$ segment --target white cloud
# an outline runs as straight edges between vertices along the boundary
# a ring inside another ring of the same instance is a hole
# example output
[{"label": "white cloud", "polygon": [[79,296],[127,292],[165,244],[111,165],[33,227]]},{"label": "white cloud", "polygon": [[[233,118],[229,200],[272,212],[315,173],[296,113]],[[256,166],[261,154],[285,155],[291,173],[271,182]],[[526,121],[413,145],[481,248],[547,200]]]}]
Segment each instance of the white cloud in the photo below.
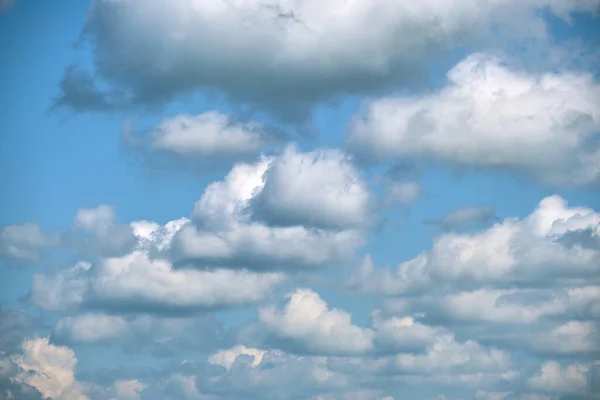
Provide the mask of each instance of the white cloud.
[{"label": "white cloud", "polygon": [[320,354],[336,354],[349,355],[363,353],[372,349],[373,345],[373,330],[352,325],[350,313],[335,308],[329,309],[327,303],[320,298],[318,294],[308,289],[298,289],[288,295],[284,308],[279,310],[272,306],[260,309],[259,318],[263,325],[279,337],[290,341],[299,346],[305,351]]},{"label": "white cloud", "polygon": [[116,381],[113,385],[113,389],[117,397],[117,400],[137,400],[141,399],[140,394],[148,385],[143,384],[137,380],[133,379],[134,380],[120,380]]},{"label": "white cloud", "polygon": [[96,74],[114,84],[103,97],[95,90],[95,83],[89,76],[74,73],[73,66],[67,70],[62,84],[63,94],[57,103],[80,109],[98,108],[105,109],[133,103],[158,103],[200,88],[216,89],[230,99],[277,111],[285,117],[305,116],[314,103],[347,93],[366,93],[393,88],[418,78],[427,63],[451,52],[454,48],[470,44],[477,48],[508,38],[537,38],[541,47],[546,34],[545,25],[536,12],[547,7],[564,17],[573,11],[592,12],[598,4],[596,0],[584,2],[557,0],[496,0],[483,3],[477,0],[447,1],[431,0],[418,2],[398,1],[391,4],[385,0],[329,1],[325,6],[321,1],[260,0],[228,2],[213,0],[209,2],[187,1],[176,3],[164,0],[153,2],[151,7],[141,0],[117,1],[105,0],[94,3],[84,28],[85,36],[94,48]]},{"label": "white cloud", "polygon": [[291,226],[299,225],[326,229],[341,229],[364,228],[370,226],[375,201],[359,172],[352,164],[350,158],[339,150],[317,150],[306,153],[299,152],[295,147],[289,146],[284,150],[283,154],[273,160],[263,178],[264,184],[261,190],[252,200],[251,206],[254,216],[266,221],[268,225]]},{"label": "white cloud", "polygon": [[152,147],[158,150],[170,152],[183,156],[231,156],[252,154],[257,155],[266,143],[265,133],[260,125],[256,123],[244,123],[232,121],[230,117],[215,111],[209,111],[195,116],[187,115],[179,115],[163,122],[156,128],[152,136]]},{"label": "white cloud", "polygon": [[219,365],[223,367],[228,371],[229,371],[237,359],[240,355],[249,356],[253,358],[251,365],[254,366],[258,366],[261,362],[265,351],[253,348],[249,348],[242,345],[238,345],[230,349],[221,350],[211,355],[208,360],[210,364]]},{"label": "white cloud", "polygon": [[138,241],[134,234],[131,226],[117,223],[115,210],[111,206],[104,204],[91,208],[83,208],[78,210],[73,218],[74,232],[69,232],[66,236],[66,242],[72,246],[75,250],[81,254],[92,257],[111,256],[120,256],[126,254],[131,251]]},{"label": "white cloud", "polygon": [[74,374],[77,358],[70,348],[51,345],[46,337],[23,342],[22,353],[12,358],[21,371],[13,379],[18,382],[25,383],[39,390],[43,396],[58,400],[85,400],[89,398],[83,393],[81,383],[76,380]]},{"label": "white cloud", "polygon": [[411,317],[394,317],[387,319],[382,318],[379,312],[375,312],[373,320],[373,328],[375,331],[375,338],[377,346],[383,349],[417,351],[421,351],[434,342],[436,336],[445,333],[445,329],[427,326],[417,321]]},{"label": "white cloud", "polygon": [[[246,267],[254,269],[285,268],[291,269],[298,268],[317,267],[329,262],[351,257],[355,249],[362,245],[364,240],[364,232],[356,229],[349,229],[338,231],[307,228],[300,225],[275,227],[251,220],[248,210],[253,198],[258,197],[265,186],[263,175],[267,174],[272,163],[278,163],[276,159],[265,158],[253,165],[245,164],[237,164],[223,181],[210,184],[194,207],[194,222],[183,226],[174,237],[172,247],[173,256],[177,264],[188,263],[209,266],[220,265],[239,268]],[[300,199],[297,203],[275,203],[279,210],[289,212],[300,211],[296,216],[307,217],[313,200],[322,198],[317,195],[308,195],[304,200]],[[356,204],[353,200],[348,208],[342,211],[355,212],[354,204],[362,205],[362,195],[358,194]],[[319,190],[318,186],[308,181],[303,184],[306,190]],[[341,223],[344,217],[344,213],[336,213],[332,221]],[[321,218],[327,214],[316,214]],[[287,153],[296,157],[295,152]],[[353,217],[349,216],[347,220],[352,221]],[[323,218],[315,220],[323,222]],[[297,224],[302,222],[297,218]],[[345,183],[335,180],[336,183]]]},{"label": "white cloud", "polygon": [[534,349],[548,353],[573,355],[590,355],[600,351],[600,330],[597,323],[590,321],[570,321],[554,328],[550,331],[542,334],[536,338],[532,338],[532,346]]},{"label": "white cloud", "polygon": [[586,375],[591,365],[577,364],[571,364],[563,367],[558,362],[552,361],[548,361],[542,365],[539,373],[531,377],[528,381],[529,386],[534,389],[544,392],[548,392],[562,394],[586,394],[588,385]]},{"label": "white cloud", "polygon": [[597,229],[600,214],[590,209],[578,207],[568,207],[565,201],[557,196],[551,196],[542,200],[532,214],[523,219],[509,218],[482,231],[471,234],[445,233],[435,238],[432,249],[398,265],[395,271],[386,268],[376,269],[368,257],[351,280],[350,284],[362,290],[384,294],[397,294],[422,290],[433,284],[444,282],[469,286],[485,284],[530,283],[546,279],[596,277],[599,271],[600,251],[576,245],[569,247],[558,242],[566,233],[587,228]]},{"label": "white cloud", "polygon": [[[468,322],[481,321],[502,324],[526,324],[539,322],[542,318],[550,318],[575,316],[583,318],[598,318],[600,314],[600,286],[582,286],[580,287],[568,287],[557,289],[540,288],[536,289],[503,289],[483,288],[470,291],[461,291],[449,294],[427,295],[418,299],[415,306],[420,306],[435,310],[456,320]],[[394,300],[389,306],[394,309]]]},{"label": "white cloud", "polygon": [[262,398],[266,392],[277,398],[288,398],[290,394],[290,389],[294,387],[294,395],[301,398],[312,398],[311,394],[317,390],[322,391],[346,389],[352,384],[344,374],[335,371],[330,368],[327,357],[298,356],[272,350],[265,351],[256,349],[237,347],[239,348],[216,352],[208,358],[210,363],[222,365],[226,367],[210,380],[212,387],[219,387],[225,398]]},{"label": "white cloud", "polygon": [[114,209],[108,205],[103,204],[93,208],[84,208],[77,211],[74,217],[74,224],[77,228],[81,228],[91,232],[100,234],[105,232],[113,226],[116,218]]},{"label": "white cloud", "polygon": [[82,307],[87,308],[106,309],[118,312],[186,312],[205,309],[242,306],[258,302],[264,299],[274,287],[282,282],[283,275],[275,273],[260,274],[242,270],[228,270],[220,269],[207,271],[189,270],[173,270],[169,262],[158,259],[151,259],[143,252],[137,251],[123,257],[102,259],[94,267],[66,269],[53,275],[35,275],[31,292],[31,298],[34,304],[44,310],[63,310]]},{"label": "white cloud", "polygon": [[398,368],[403,371],[417,373],[428,373],[468,372],[472,373],[501,372],[509,371],[512,362],[508,353],[495,348],[487,348],[472,340],[461,342],[456,341],[453,335],[449,334],[437,335],[435,342],[428,347],[425,354],[401,354],[396,357],[395,361]]},{"label": "white cloud", "polygon": [[151,166],[155,165],[160,168],[171,163],[178,166],[189,166],[193,168],[208,170],[229,166],[234,162],[255,160],[261,152],[278,148],[282,145],[285,139],[283,135],[271,131],[266,127],[259,123],[251,121],[244,121],[216,111],[207,111],[197,115],[181,114],[164,120],[146,132],[136,133],[132,130],[130,122],[124,126],[122,132],[122,145],[142,156],[142,160]]},{"label": "white cloud", "polygon": [[590,74],[565,72],[535,75],[510,69],[495,57],[475,53],[458,64],[447,74],[448,84],[437,93],[422,96],[390,97],[370,102],[352,126],[349,142],[356,150],[374,158],[391,160],[416,158],[467,166],[507,168],[526,173],[547,183],[558,185],[584,185],[599,180],[600,148],[594,140],[600,127],[600,86]]},{"label": "white cloud", "polygon": [[93,343],[117,338],[125,333],[128,328],[127,323],[122,317],[97,314],[86,314],[73,317],[69,317],[61,318],[57,323],[55,329],[55,334],[71,342],[88,343]]},{"label": "white cloud", "polygon": [[230,336],[212,314],[202,314],[195,316],[179,316],[175,311],[171,313],[152,314],[142,313],[130,313],[126,315],[108,315],[95,312],[83,312],[79,314],[60,318],[52,332],[51,340],[56,344],[67,345],[81,345],[100,344],[104,347],[113,346],[130,354],[144,354],[156,357],[170,357],[179,355],[183,352],[189,357],[198,352],[211,351],[229,342]]},{"label": "white cloud", "polygon": [[38,225],[33,223],[27,223],[19,225],[8,225],[0,229],[0,257],[12,260],[21,261],[36,261],[40,260],[43,250],[58,243],[57,238],[52,235],[47,235],[43,233]]}]

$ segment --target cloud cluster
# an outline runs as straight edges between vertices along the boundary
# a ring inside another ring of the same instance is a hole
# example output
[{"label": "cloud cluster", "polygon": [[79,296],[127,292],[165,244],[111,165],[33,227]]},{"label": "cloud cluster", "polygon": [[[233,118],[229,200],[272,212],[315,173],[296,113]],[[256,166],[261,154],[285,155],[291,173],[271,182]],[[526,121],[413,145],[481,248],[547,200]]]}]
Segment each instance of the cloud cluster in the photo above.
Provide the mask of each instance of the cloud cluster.
[{"label": "cloud cluster", "polygon": [[[359,291],[386,295],[386,314],[419,315],[424,323],[441,325],[469,339],[458,346],[438,335],[434,344],[424,355],[399,356],[400,366],[409,370],[425,369],[428,361],[437,368],[464,362],[483,374],[488,366],[503,372],[509,385],[499,386],[508,389],[517,385],[523,388],[520,393],[532,392],[547,393],[552,396],[571,395],[593,398],[589,361],[600,357],[600,325],[600,286],[598,280],[599,250],[573,238],[572,232],[586,232],[587,237],[597,238],[599,232],[600,213],[589,208],[569,206],[560,196],[551,196],[542,200],[531,214],[523,218],[508,218],[480,231],[471,233],[445,232],[435,238],[432,248],[413,259],[403,262],[394,270],[375,267],[368,256],[349,281],[350,286]],[[507,356],[516,349],[518,353],[532,354],[549,359],[535,374],[530,368],[513,368]],[[483,344],[496,346],[498,350],[486,351],[468,340],[477,340]],[[567,365],[559,361],[563,357],[577,361]]]},{"label": "cloud cluster", "polygon": [[441,162],[461,166],[506,169],[523,173],[549,184],[560,186],[578,186],[597,182],[599,178],[600,152],[597,139],[600,128],[600,86],[590,72],[563,71],[551,73],[531,73],[511,68],[496,56],[473,53],[448,72],[446,86],[432,94],[382,98],[368,102],[355,118],[348,140],[348,145],[364,157],[373,160],[418,160],[431,163]]},{"label": "cloud cluster", "polygon": [[258,270],[278,269],[291,270],[321,267],[335,261],[349,259],[364,242],[364,228],[368,227],[374,200],[361,176],[344,155],[338,150],[316,151],[305,153],[289,146],[280,156],[263,159],[254,164],[237,164],[223,181],[210,184],[194,207],[193,223],[185,225],[174,237],[172,247],[173,256],[176,264],[183,265],[242,267]]},{"label": "cloud cluster", "polygon": [[68,67],[63,78],[57,104],[80,110],[107,110],[131,106],[161,103],[197,90],[215,91],[235,101],[275,112],[285,118],[304,118],[315,104],[345,94],[370,94],[409,83],[425,71],[428,64],[465,45],[476,48],[513,39],[535,38],[542,47],[547,37],[546,22],[537,14],[546,8],[564,19],[574,12],[592,12],[598,5],[597,1],[582,2],[551,0],[496,0],[484,3],[473,0],[464,0],[451,3],[435,0],[416,3],[402,1],[391,3],[382,0],[349,2],[338,0],[323,4],[317,1],[259,0],[227,2],[213,0],[209,2],[181,1],[176,4],[163,0],[155,2],[150,6],[141,1],[114,1],[104,0],[93,3],[81,38],[93,48],[94,77],[75,66]]},{"label": "cloud cluster", "polygon": [[[354,0],[94,0],[79,39],[90,52],[88,69],[74,63],[65,69],[53,107],[78,111],[135,112],[181,99],[212,100],[219,107],[189,111],[184,103],[172,104],[176,113],[139,133],[126,124],[120,140],[150,164],[162,167],[169,163],[230,171],[204,188],[189,215],[169,221],[120,221],[112,205],[80,208],[64,231],[49,235],[33,222],[0,227],[0,259],[12,262],[39,264],[25,300],[52,325],[44,326],[26,312],[0,307],[0,398],[71,400],[396,400],[407,399],[549,400],[600,399],[600,210],[567,204],[568,188],[594,190],[600,178],[600,86],[597,75],[565,57],[555,25],[600,11],[600,0],[426,0],[416,1]],[[526,176],[540,189],[552,187],[560,193],[542,198],[529,215],[498,219],[502,198],[489,204],[463,202],[443,216],[435,201],[417,209],[418,221],[434,227],[431,247],[391,268],[376,266],[368,253],[386,248],[382,258],[393,259],[403,239],[377,229],[385,219],[427,197],[438,181],[426,177],[438,167],[481,170],[490,176]],[[342,149],[324,146],[338,140],[335,127],[323,138],[297,137],[299,144],[288,144],[285,128],[321,129],[321,106],[340,100],[351,119],[341,133]],[[126,354],[100,371],[83,359],[109,348]],[[343,283],[341,269],[359,262],[364,261]],[[450,66],[441,83],[427,79]],[[123,368],[118,364],[137,357],[140,365]],[[363,105],[358,111],[345,107],[357,98]],[[0,11],[12,2],[0,1]]]},{"label": "cloud cluster", "polygon": [[572,282],[577,279],[582,279],[589,284],[595,281],[599,271],[600,251],[577,244],[566,246],[559,240],[566,234],[592,228],[594,237],[598,235],[600,214],[589,208],[571,207],[559,196],[551,196],[542,200],[534,211],[524,219],[508,218],[486,229],[473,233],[444,233],[435,239],[431,250],[423,252],[413,259],[401,263],[394,272],[388,269],[374,269],[372,263],[366,260],[350,283],[363,290],[391,294],[415,293],[426,290],[433,285],[472,288],[482,285],[544,285],[553,286],[552,282]]}]

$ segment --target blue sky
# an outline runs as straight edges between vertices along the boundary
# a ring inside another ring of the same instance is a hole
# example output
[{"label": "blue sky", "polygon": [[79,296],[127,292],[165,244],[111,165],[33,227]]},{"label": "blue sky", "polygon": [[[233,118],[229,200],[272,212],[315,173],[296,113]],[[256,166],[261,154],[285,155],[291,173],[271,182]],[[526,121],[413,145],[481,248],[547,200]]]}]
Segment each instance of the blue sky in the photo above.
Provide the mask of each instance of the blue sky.
[{"label": "blue sky", "polygon": [[105,0],[78,2],[0,1],[0,164],[4,191],[0,211],[0,399],[335,399],[340,400],[595,399],[600,397],[600,189],[600,82],[598,78],[598,1],[578,2],[553,0],[437,1],[341,1]]}]

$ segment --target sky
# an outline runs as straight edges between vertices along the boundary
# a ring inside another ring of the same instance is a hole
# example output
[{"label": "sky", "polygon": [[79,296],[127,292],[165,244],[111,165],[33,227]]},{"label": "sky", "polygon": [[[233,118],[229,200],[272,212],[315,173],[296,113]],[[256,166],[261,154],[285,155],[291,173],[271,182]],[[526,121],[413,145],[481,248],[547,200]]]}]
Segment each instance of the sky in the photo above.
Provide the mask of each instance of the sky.
[{"label": "sky", "polygon": [[106,0],[84,1],[0,0],[0,354],[0,400],[252,400],[600,400],[600,0],[587,0]]}]

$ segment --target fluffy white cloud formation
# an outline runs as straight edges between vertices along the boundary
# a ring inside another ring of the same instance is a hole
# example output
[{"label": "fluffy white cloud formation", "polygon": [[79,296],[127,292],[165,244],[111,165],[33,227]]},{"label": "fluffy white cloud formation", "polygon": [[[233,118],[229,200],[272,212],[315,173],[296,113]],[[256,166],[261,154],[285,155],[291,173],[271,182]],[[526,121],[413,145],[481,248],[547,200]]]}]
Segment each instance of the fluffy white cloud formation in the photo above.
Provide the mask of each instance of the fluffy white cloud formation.
[{"label": "fluffy white cloud formation", "polygon": [[424,354],[401,354],[397,356],[395,361],[398,368],[403,371],[416,373],[447,372],[453,370],[463,372],[479,373],[492,372],[500,372],[509,371],[511,366],[511,360],[509,355],[501,350],[493,348],[489,349],[474,341],[458,342],[451,334],[437,335],[435,342],[429,346]]},{"label": "fluffy white cloud formation", "polygon": [[148,386],[134,379],[132,380],[120,380],[116,381],[113,385],[114,391],[116,395],[118,400],[140,400],[140,392]]},{"label": "fluffy white cloud formation", "polygon": [[61,318],[56,325],[55,330],[59,336],[66,336],[68,340],[83,343],[92,343],[104,340],[114,339],[122,335],[128,328],[127,323],[122,317],[116,316],[89,314],[85,315]]},{"label": "fluffy white cloud formation", "polygon": [[535,74],[512,70],[495,57],[482,54],[468,56],[447,74],[448,84],[437,93],[418,96],[392,97],[375,100],[366,105],[353,124],[349,138],[349,145],[365,156],[382,160],[415,159],[446,162],[463,166],[506,168],[526,173],[545,182],[556,185],[583,185],[598,181],[600,166],[600,148],[596,139],[600,126],[600,83],[596,82],[591,74],[570,72]]},{"label": "fluffy white cloud formation", "polygon": [[410,317],[394,317],[387,319],[382,318],[379,312],[376,312],[373,317],[373,328],[375,331],[375,336],[376,344],[383,350],[401,351],[404,350],[421,351],[434,342],[437,336],[442,335],[446,333],[444,329],[428,326],[421,323]]},{"label": "fluffy white cloud formation", "polygon": [[51,345],[46,337],[23,342],[22,354],[13,357],[13,361],[21,371],[13,379],[17,382],[25,383],[39,390],[44,397],[59,400],[87,400],[88,398],[84,393],[82,384],[75,379],[74,372],[77,360],[71,348]]},{"label": "fluffy white cloud formation", "polygon": [[211,364],[223,366],[222,367],[229,371],[235,362],[237,358],[241,355],[249,356],[253,358],[251,365],[254,366],[258,366],[261,362],[265,351],[253,348],[249,348],[242,345],[238,345],[230,349],[221,350],[211,355],[208,360]]},{"label": "fluffy white cloud formation", "polygon": [[260,309],[259,319],[267,328],[281,338],[290,340],[305,351],[320,354],[344,354],[348,355],[364,353],[373,347],[373,330],[352,325],[350,314],[342,310],[329,308],[326,302],[322,300],[318,294],[308,289],[299,289],[289,294],[283,310],[278,310],[273,306]]},{"label": "fluffy white cloud formation", "polygon": [[582,2],[558,0],[496,0],[483,3],[476,0],[447,1],[431,0],[416,3],[411,1],[332,1],[328,2],[283,0],[224,2],[220,0],[203,1],[187,0],[175,3],[164,0],[153,2],[151,7],[141,0],[96,1],[89,13],[83,36],[93,46],[95,72],[110,84],[108,92],[100,93],[92,78],[72,67],[67,70],[61,85],[62,93],[57,103],[79,109],[105,109],[137,103],[158,103],[200,88],[215,89],[229,98],[275,110],[285,117],[305,116],[314,103],[347,93],[366,93],[386,89],[414,80],[427,64],[463,45],[481,45],[501,37],[542,39],[546,36],[545,25],[537,12],[546,8],[564,18],[574,11],[592,12],[599,5],[596,0]]},{"label": "fluffy white cloud formation", "polygon": [[328,359],[324,357],[298,356],[272,350],[268,351],[238,346],[231,349],[218,351],[209,357],[209,363],[225,367],[210,381],[222,389],[224,397],[241,398],[260,398],[260,394],[266,391],[277,398],[289,398],[289,389],[295,387],[295,395],[310,398],[310,394],[317,390],[322,391],[346,389],[351,383],[343,373],[334,371],[328,364]]},{"label": "fluffy white cloud formation", "polygon": [[121,256],[131,251],[138,241],[130,225],[117,223],[116,213],[112,206],[102,204],[93,208],[84,208],[77,210],[73,220],[74,230],[66,235],[66,242],[75,248],[75,250],[81,254],[92,257],[111,256]]},{"label": "fluffy white cloud formation", "polygon": [[30,298],[39,308],[47,310],[63,310],[83,308],[110,310],[117,312],[148,312],[152,313],[173,312],[190,312],[196,310],[233,307],[251,304],[263,300],[272,289],[283,281],[283,275],[275,273],[260,274],[242,270],[230,270],[220,269],[207,271],[189,270],[173,270],[169,262],[158,259],[150,259],[146,253],[137,251],[123,257],[103,259],[93,266],[89,264],[80,264],[73,268],[60,271],[53,275],[35,274]]},{"label": "fluffy white cloud formation", "polygon": [[251,208],[254,216],[270,225],[281,226],[293,226],[297,225],[327,229],[342,229],[365,228],[370,225],[374,210],[375,200],[359,172],[352,164],[348,156],[338,150],[317,150],[306,153],[299,152],[295,147],[287,147],[281,156],[274,159],[263,177],[264,185],[260,191],[252,200]]},{"label": "fluffy white cloud formation", "polygon": [[433,284],[444,282],[469,286],[485,284],[530,283],[539,279],[594,278],[599,274],[600,251],[576,244],[567,247],[559,240],[568,233],[586,229],[599,230],[600,214],[589,208],[569,207],[560,196],[551,196],[542,200],[534,211],[524,219],[508,218],[482,231],[471,234],[448,233],[440,235],[435,239],[431,250],[399,265],[394,272],[387,269],[375,269],[371,261],[367,258],[350,283],[363,290],[390,294],[398,294],[422,290]]},{"label": "fluffy white cloud formation", "polygon": [[[370,218],[370,195],[358,173],[341,153],[334,151],[316,151],[312,153],[301,153],[289,147],[280,157],[264,158],[255,164],[237,164],[223,181],[213,183],[208,186],[194,208],[194,222],[182,227],[173,238],[172,251],[177,265],[194,264],[259,269],[286,269],[319,267],[329,262],[351,257],[364,240],[364,231],[355,227],[365,224]],[[259,215],[271,222],[279,218],[280,226],[275,226],[254,220],[252,215],[258,205]]]},{"label": "fluffy white cloud formation", "polygon": [[164,161],[188,162],[192,165],[210,167],[223,166],[235,161],[248,161],[257,157],[260,152],[279,145],[282,138],[270,131],[264,126],[256,122],[246,122],[216,111],[207,111],[198,115],[180,114],[164,120],[156,126],[145,132],[137,134],[132,131],[130,124],[125,125],[122,134],[123,144],[144,157],[147,162],[158,160],[164,165]]},{"label": "fluffy white cloud formation", "polygon": [[185,115],[179,115],[165,121],[158,126],[152,140],[152,147],[161,150],[175,153],[181,155],[219,156],[257,154],[265,143],[265,135],[260,129],[260,125],[249,123],[237,123],[230,121],[229,117],[215,111],[210,111],[195,116]]},{"label": "fluffy white cloud formation", "polygon": [[534,389],[545,392],[564,394],[576,394],[583,395],[588,394],[588,384],[587,373],[590,368],[591,364],[572,364],[563,366],[555,361],[548,361],[542,365],[539,373],[531,377],[528,381],[529,386]]},{"label": "fluffy white cloud formation", "polygon": [[37,261],[41,258],[43,250],[58,243],[57,238],[52,235],[47,235],[43,233],[38,225],[31,223],[16,225],[10,225],[0,228],[0,258],[5,258],[10,260],[23,261]]}]

